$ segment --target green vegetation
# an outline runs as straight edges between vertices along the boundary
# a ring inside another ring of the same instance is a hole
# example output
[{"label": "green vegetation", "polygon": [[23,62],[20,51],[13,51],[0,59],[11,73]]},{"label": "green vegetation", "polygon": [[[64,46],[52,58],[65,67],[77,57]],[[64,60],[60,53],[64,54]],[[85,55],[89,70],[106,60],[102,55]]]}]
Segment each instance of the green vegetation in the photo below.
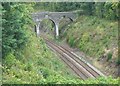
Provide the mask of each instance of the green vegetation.
[{"label": "green vegetation", "polygon": [[[48,19],[44,19],[41,23],[41,30],[48,33],[51,32],[54,32],[54,22]],[[54,33],[52,33],[52,34],[53,34]]]},{"label": "green vegetation", "polygon": [[105,78],[101,77],[95,80],[93,79],[88,80],[84,81],[77,78],[70,73],[69,70],[67,70],[65,66],[58,57],[53,54],[46,46],[43,40],[40,37],[39,39],[35,37],[35,35],[30,32],[31,34],[30,40],[31,40],[26,46],[23,50],[19,50],[15,52],[19,54],[18,55],[20,59],[17,59],[17,57],[11,53],[6,56],[6,58],[3,63],[3,83],[6,84],[43,84],[47,83],[52,84],[69,84],[67,83],[76,84],[111,84],[116,84],[118,83],[118,79],[114,79],[111,77]]},{"label": "green vegetation", "polygon": [[[118,20],[119,15],[118,14],[119,9],[118,7],[120,3],[118,2],[100,2],[102,3],[96,2],[88,2],[90,3],[86,2],[41,2],[43,3],[39,2],[40,3],[36,3],[34,7],[35,10],[38,11],[57,11],[61,12],[68,11],[73,11],[77,10],[79,15],[80,12],[80,15],[82,10],[85,16],[86,15],[91,15],[96,16],[100,18],[104,18],[110,20]],[[95,1],[97,0],[93,0]],[[119,0],[115,0],[117,1]]]},{"label": "green vegetation", "polygon": [[30,42],[21,50],[17,50],[16,53],[17,55],[15,56],[12,52],[7,55],[3,61],[3,83],[13,84],[29,84],[47,83],[59,83],[61,79],[61,81],[65,78],[67,80],[66,76],[67,77],[69,77],[69,79],[75,78],[74,76],[67,71],[65,65],[64,67],[64,63],[61,63],[61,60],[48,49],[44,42],[41,38],[36,38],[34,34],[30,31],[28,29],[29,33],[28,31],[30,37],[29,38]]},{"label": "green vegetation", "polygon": [[2,27],[3,25],[2,32],[2,40],[3,38],[2,45],[3,52],[2,54],[4,58],[9,52],[15,52],[16,49],[24,47],[28,40],[27,40],[28,38],[26,34],[27,34],[27,33],[26,29],[27,31],[28,27],[30,27],[30,24],[32,24],[32,20],[30,18],[30,14],[28,13],[32,12],[32,9],[31,4],[27,4],[15,3],[2,3],[3,9],[3,14],[2,18],[4,19],[2,22]]},{"label": "green vegetation", "polygon": [[[0,69],[2,66],[3,74],[2,78],[3,84],[47,84],[45,83],[52,84],[65,84],[63,83],[70,84],[118,84],[118,82],[119,78],[115,79],[111,77],[106,77],[108,78],[102,77],[97,78],[99,79],[89,79],[85,81],[81,80],[75,76],[70,73],[70,71],[66,66],[46,45],[43,39],[39,37],[38,38],[36,37],[34,32],[32,32],[32,31],[34,24],[32,21],[30,14],[33,10],[32,6],[35,4],[31,3],[21,3],[6,2],[2,3],[2,10],[3,14],[2,21],[3,22],[2,29],[2,47],[3,51],[2,54],[3,62],[1,66],[0,64]],[[97,56],[99,56],[104,53],[103,49],[107,47],[107,49],[111,49],[112,43],[116,44],[114,45],[115,47],[117,42],[116,39],[117,39],[116,32],[117,23],[115,22],[106,22],[106,20],[100,20],[96,18],[91,17],[81,16],[78,20],[78,22],[74,23],[68,27],[67,32],[65,32],[64,36],[67,37],[67,42],[72,46],[80,47],[79,48],[87,53]],[[57,10],[63,11],[65,6],[68,5],[67,3],[65,4],[61,4],[59,3]],[[72,9],[78,5],[76,2],[75,6],[71,7],[66,7],[68,11]],[[107,58],[111,58],[111,54],[109,53]],[[69,6],[73,6],[73,3],[69,3]],[[109,41],[109,39],[114,39],[114,41]],[[111,43],[111,47],[107,45]],[[45,7],[49,5],[46,3]],[[86,43],[89,46],[85,46]],[[52,6],[55,7],[54,3]],[[63,6],[61,10],[60,7]],[[110,26],[107,28],[106,26]],[[101,45],[105,44],[105,46]],[[92,24],[91,22],[92,19]],[[96,28],[93,27],[98,27]],[[75,35],[72,34],[77,34]],[[106,38],[104,39],[101,38]],[[101,41],[98,40],[103,40]]]},{"label": "green vegetation", "polygon": [[62,38],[66,38],[67,42],[69,43],[71,47],[78,47],[80,50],[84,52],[90,56],[98,58],[101,57],[106,56],[107,58],[107,60],[111,60],[109,59],[116,60],[117,58],[117,54],[118,56],[117,52],[118,46],[117,47],[118,39],[118,31],[117,22],[113,21],[103,20],[105,19],[100,19],[96,17],[90,16],[81,16],[75,21],[77,22],[73,23],[67,27],[67,31],[60,37]]},{"label": "green vegetation", "polygon": [[108,56],[107,60],[108,62],[111,58],[112,60],[112,54],[113,53],[109,52],[107,58]]},{"label": "green vegetation", "polygon": [[48,83],[48,81],[52,83],[58,82],[66,77],[73,78],[74,76],[70,74],[69,73],[66,69],[66,68],[61,62],[46,46],[44,42],[41,38],[37,38],[35,35],[32,31],[31,25],[33,25],[30,15],[30,13],[32,10],[32,4],[20,3],[2,3],[3,9],[3,29],[2,27],[3,34],[2,32],[3,38],[3,46],[2,44],[3,50],[3,68],[2,66],[3,72],[3,84],[20,84],[25,83],[23,84],[36,83]]}]

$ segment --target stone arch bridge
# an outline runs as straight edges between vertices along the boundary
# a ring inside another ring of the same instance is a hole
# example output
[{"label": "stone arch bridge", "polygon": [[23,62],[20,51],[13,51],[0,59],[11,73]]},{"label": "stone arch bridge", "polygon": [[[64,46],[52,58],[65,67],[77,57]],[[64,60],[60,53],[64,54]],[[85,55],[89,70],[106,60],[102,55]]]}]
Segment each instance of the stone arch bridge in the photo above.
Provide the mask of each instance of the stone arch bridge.
[{"label": "stone arch bridge", "polygon": [[39,29],[40,25],[40,22],[44,19],[50,19],[54,24],[55,26],[54,30],[55,28],[55,33],[56,39],[59,35],[59,24],[61,20],[62,19],[67,17],[68,18],[72,21],[74,21],[76,18],[76,12],[39,12],[35,13],[32,13],[32,17],[34,22],[35,22],[36,26],[35,24],[35,30],[37,34],[38,37],[40,34],[40,27]]}]

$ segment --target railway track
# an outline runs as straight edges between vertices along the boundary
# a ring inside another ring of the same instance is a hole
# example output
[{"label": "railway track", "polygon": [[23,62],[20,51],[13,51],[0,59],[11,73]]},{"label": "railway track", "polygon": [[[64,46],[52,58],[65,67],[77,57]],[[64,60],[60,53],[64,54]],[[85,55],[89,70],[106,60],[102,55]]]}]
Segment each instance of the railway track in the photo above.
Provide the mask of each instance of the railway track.
[{"label": "railway track", "polygon": [[50,48],[55,51],[59,54],[61,59],[76,73],[77,76],[78,74],[78,77],[84,80],[85,80],[89,78],[96,78],[100,76],[104,76],[104,77],[106,76],[90,64],[87,62],[82,58],[77,55],[73,52],[72,52],[69,50],[59,45],[58,45],[44,37],[44,38],[46,42],[49,47]]}]

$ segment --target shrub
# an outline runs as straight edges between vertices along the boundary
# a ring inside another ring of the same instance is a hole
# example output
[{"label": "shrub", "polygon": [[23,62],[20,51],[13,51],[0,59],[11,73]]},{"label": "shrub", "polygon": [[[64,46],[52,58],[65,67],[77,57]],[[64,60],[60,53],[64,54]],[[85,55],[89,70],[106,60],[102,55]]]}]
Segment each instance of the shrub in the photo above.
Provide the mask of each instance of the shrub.
[{"label": "shrub", "polygon": [[116,62],[117,65],[120,65],[120,58],[118,58]]},{"label": "shrub", "polygon": [[32,22],[31,18],[29,14],[31,10],[30,11],[31,6],[30,4],[26,4],[28,5],[21,3],[14,3],[10,2],[12,3],[6,2],[8,3],[2,3],[3,8],[3,12],[2,15],[3,13],[2,19],[3,17],[4,21],[2,21],[2,40],[3,38],[2,43],[2,47],[3,51],[2,54],[4,58],[6,54],[7,56],[7,54],[12,51],[16,51],[16,49],[18,49],[25,46],[25,45],[28,41],[28,38],[26,34],[27,33],[26,29],[28,29],[27,26],[31,24],[32,24]]},{"label": "shrub", "polygon": [[68,42],[72,48],[74,45],[74,38],[72,36],[69,40],[69,42]]},{"label": "shrub", "polygon": [[112,52],[109,52],[107,55],[107,61],[111,60],[112,58]]},{"label": "shrub", "polygon": [[6,57],[4,61],[3,59],[4,62],[7,66],[9,68],[16,63],[16,59],[14,55],[11,53],[9,53],[9,55],[8,53]]}]

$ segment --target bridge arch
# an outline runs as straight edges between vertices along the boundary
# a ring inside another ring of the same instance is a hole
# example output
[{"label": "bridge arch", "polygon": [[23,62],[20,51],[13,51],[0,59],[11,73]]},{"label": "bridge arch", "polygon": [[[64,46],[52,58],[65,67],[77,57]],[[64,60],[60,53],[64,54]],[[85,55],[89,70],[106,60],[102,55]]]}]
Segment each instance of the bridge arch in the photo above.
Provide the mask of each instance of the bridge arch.
[{"label": "bridge arch", "polygon": [[[55,21],[53,19],[49,18],[45,18],[41,20],[40,23],[41,25],[39,26],[42,26],[42,24],[44,21],[45,20],[50,20],[48,21],[52,22],[52,23],[55,28]],[[42,27],[39,28],[42,29]]]},{"label": "bridge arch", "polygon": [[66,17],[68,16],[61,18],[59,22],[59,33],[62,38],[63,34],[67,29],[65,27],[69,25],[70,23],[74,21],[75,20],[70,17]]},{"label": "bridge arch", "polygon": [[48,18],[44,18],[39,20],[40,21],[36,23],[35,30],[37,34],[38,37],[40,34],[40,30],[41,22],[46,19],[52,21],[52,22],[54,25],[54,30],[55,36],[59,36],[59,28],[58,30],[59,26],[59,22],[57,22],[53,19],[49,17]]},{"label": "bridge arch", "polygon": [[77,15],[73,12],[40,12],[32,14],[33,18],[33,19],[36,23],[36,32],[38,37],[40,33],[40,31],[39,26],[40,28],[40,22],[44,20],[44,19],[48,19],[52,21],[54,23],[55,27],[54,30],[55,28],[55,36],[58,37],[59,35],[59,24],[62,18],[68,18],[72,21],[76,20],[75,19],[75,15]]},{"label": "bridge arch", "polygon": [[[56,24],[54,20],[50,18],[43,18],[40,22],[40,28],[38,29],[42,29],[43,27],[42,28],[42,23],[44,20],[48,20],[52,22],[54,29],[53,28],[54,32],[52,33],[56,33],[55,32],[56,27],[55,29]],[[48,27],[47,29],[49,29]],[[45,28],[44,27],[44,29],[45,29]]]}]

